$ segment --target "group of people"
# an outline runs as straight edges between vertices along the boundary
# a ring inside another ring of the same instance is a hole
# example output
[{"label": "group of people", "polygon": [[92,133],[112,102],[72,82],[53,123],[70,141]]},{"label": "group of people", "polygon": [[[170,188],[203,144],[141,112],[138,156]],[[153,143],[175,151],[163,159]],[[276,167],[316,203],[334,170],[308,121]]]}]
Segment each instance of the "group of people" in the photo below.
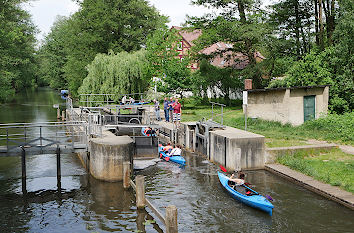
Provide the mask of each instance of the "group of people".
[{"label": "group of people", "polygon": [[171,156],[181,156],[182,152],[181,146],[180,145],[176,145],[176,147],[174,147],[169,143],[161,149],[163,150],[161,151],[165,152],[166,155]]},{"label": "group of people", "polygon": [[172,122],[178,127],[179,127],[181,119],[181,104],[177,98],[173,99],[172,96],[169,101],[167,97],[165,97],[164,100],[164,110],[165,118],[166,122]]}]

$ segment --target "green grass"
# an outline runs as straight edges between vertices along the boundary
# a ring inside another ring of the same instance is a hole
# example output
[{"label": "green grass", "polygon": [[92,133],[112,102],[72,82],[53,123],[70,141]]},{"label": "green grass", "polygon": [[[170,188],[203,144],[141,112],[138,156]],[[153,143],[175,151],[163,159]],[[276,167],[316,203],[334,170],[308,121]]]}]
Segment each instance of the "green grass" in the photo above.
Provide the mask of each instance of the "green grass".
[{"label": "green grass", "polygon": [[329,151],[318,150],[311,152],[297,152],[291,155],[289,154],[278,158],[278,162],[300,172],[310,176],[316,179],[334,186],[338,186],[343,189],[349,192],[354,193],[354,155],[347,154],[343,152],[338,149],[333,149]]},{"label": "green grass", "polygon": [[268,148],[281,147],[299,146],[306,145],[310,145],[305,141],[301,140],[289,139],[288,140],[284,139],[280,139],[266,138],[265,143]]}]

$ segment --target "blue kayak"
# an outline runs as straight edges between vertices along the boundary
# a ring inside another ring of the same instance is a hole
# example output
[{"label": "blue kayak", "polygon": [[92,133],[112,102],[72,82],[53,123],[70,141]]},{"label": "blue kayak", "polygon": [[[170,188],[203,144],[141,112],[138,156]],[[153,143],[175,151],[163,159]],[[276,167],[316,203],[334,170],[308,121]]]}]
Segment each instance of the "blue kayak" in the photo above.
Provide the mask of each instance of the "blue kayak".
[{"label": "blue kayak", "polygon": [[133,105],[145,105],[151,103],[149,102],[136,102],[138,103],[133,103]]},{"label": "blue kayak", "polygon": [[171,161],[178,164],[185,166],[186,162],[184,158],[181,156],[170,156],[166,155],[166,153],[162,151],[163,147],[161,146],[160,145],[158,150],[159,152],[159,157],[162,158],[167,161]]},{"label": "blue kayak", "polygon": [[156,134],[147,134],[144,132],[146,128],[142,128],[141,131],[142,135],[145,136],[156,136]]},{"label": "blue kayak", "polygon": [[232,197],[241,202],[245,204],[254,208],[256,208],[266,212],[271,216],[272,215],[272,211],[274,207],[266,198],[258,193],[247,186],[245,185],[239,186],[235,186],[236,190],[229,185],[229,180],[227,176],[226,176],[222,173],[218,171],[218,176],[221,183],[224,187],[231,195]]}]

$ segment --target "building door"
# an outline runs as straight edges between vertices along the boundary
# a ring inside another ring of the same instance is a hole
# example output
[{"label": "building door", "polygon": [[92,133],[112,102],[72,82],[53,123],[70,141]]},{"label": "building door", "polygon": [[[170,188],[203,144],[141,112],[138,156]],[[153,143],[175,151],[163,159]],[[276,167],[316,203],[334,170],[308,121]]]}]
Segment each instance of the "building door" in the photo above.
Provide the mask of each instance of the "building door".
[{"label": "building door", "polygon": [[314,95],[312,96],[304,96],[304,122],[308,120],[314,119],[315,117],[315,97]]}]

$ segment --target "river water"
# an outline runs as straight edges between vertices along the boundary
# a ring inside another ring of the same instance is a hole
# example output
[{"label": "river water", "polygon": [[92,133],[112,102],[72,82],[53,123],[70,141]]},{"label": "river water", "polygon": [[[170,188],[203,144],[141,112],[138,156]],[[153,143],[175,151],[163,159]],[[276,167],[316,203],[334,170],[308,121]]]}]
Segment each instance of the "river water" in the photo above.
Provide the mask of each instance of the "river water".
[{"label": "river water", "polygon": [[[272,196],[275,206],[272,217],[262,212],[241,204],[230,197],[222,188],[217,177],[217,168],[202,157],[191,154],[186,156],[187,165],[184,169],[170,163],[162,162],[145,170],[135,172],[146,176],[146,196],[165,214],[165,207],[171,204],[176,205],[178,209],[179,232],[354,232],[354,212],[348,209],[265,171],[246,171],[246,179],[259,192]],[[136,210],[134,193],[123,189],[121,183],[112,183],[100,182],[87,175],[76,155],[72,154],[62,155],[62,190],[58,191],[56,185],[56,159],[54,155],[44,155],[27,156],[27,197],[21,194],[21,163],[18,157],[0,157],[0,232],[162,232],[165,227],[158,221],[154,224],[151,212]],[[0,123],[15,122],[43,122],[56,120],[56,111],[52,104],[64,103],[57,92],[47,89],[42,89],[35,91],[29,90],[18,95],[13,102],[1,106]]]}]

